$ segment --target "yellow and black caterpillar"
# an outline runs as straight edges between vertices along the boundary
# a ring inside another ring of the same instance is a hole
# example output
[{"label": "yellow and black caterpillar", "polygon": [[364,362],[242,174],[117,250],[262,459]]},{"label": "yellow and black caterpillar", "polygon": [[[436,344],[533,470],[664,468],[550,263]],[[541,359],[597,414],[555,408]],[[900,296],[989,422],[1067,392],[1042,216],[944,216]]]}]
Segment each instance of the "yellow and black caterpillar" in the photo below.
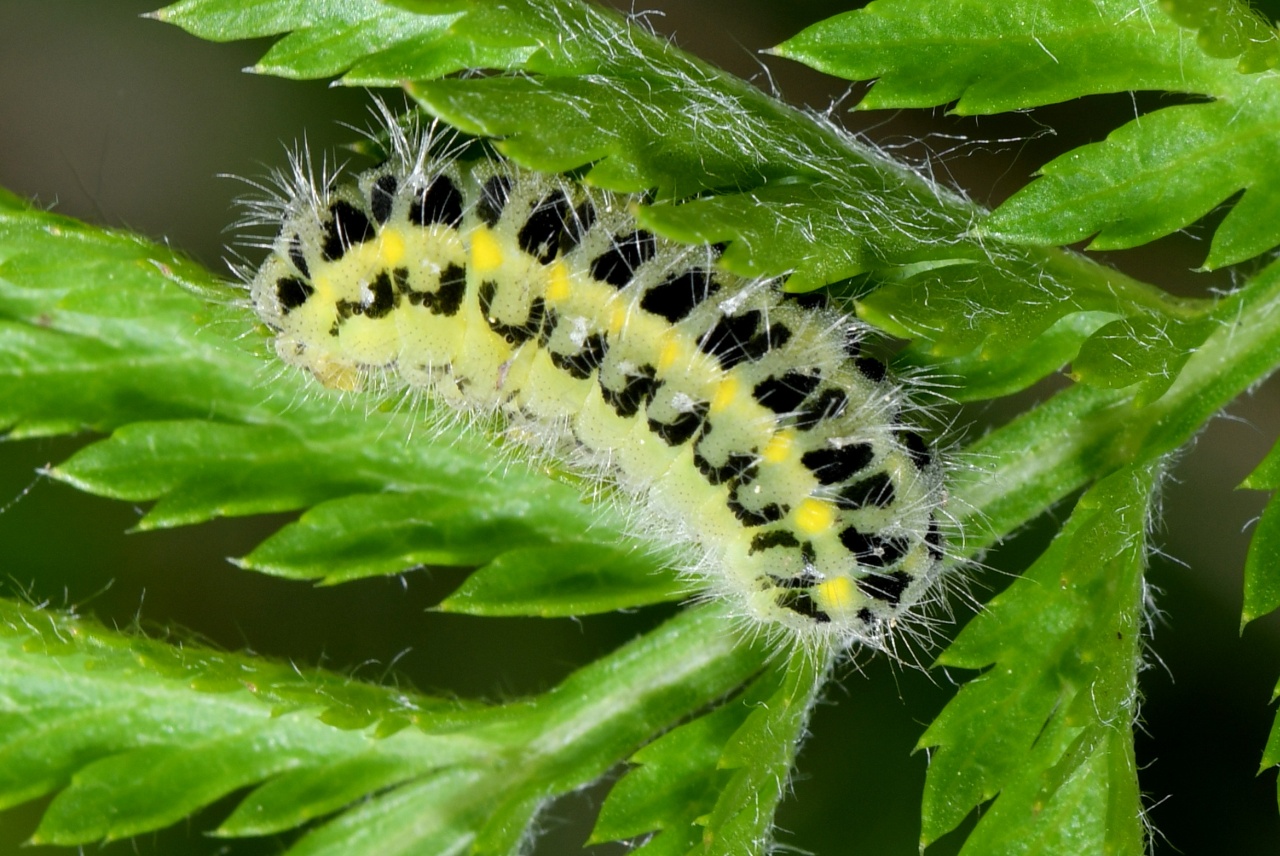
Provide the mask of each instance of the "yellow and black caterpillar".
[{"label": "yellow and black caterpillar", "polygon": [[467,415],[497,417],[507,437],[616,488],[639,510],[633,516],[645,533],[688,548],[688,574],[706,595],[724,598],[763,632],[807,643],[885,647],[891,630],[910,609],[935,598],[945,545],[938,521],[944,498],[944,465],[904,418],[904,394],[882,363],[860,353],[861,324],[827,307],[821,294],[787,295],[776,280],[747,280],[716,268],[717,247],[679,245],[635,226],[635,200],[523,169],[500,159],[439,156],[430,133],[393,131],[389,161],[340,186],[316,188],[298,167],[295,192],[273,202],[279,234],[251,283],[252,301],[285,362],[307,369],[326,386],[357,390],[370,382],[417,389]]}]

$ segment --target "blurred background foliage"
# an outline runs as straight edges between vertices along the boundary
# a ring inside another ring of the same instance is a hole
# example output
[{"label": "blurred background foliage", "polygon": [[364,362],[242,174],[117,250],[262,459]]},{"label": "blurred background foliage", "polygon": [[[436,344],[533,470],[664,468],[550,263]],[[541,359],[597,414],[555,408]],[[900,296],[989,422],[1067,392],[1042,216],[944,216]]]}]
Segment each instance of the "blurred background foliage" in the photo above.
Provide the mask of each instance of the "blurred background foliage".
[{"label": "blurred background foliage", "polygon": [[[457,572],[429,570],[321,589],[235,569],[225,558],[244,554],[288,517],[224,520],[188,529],[128,534],[143,509],[86,495],[38,476],[40,466],[62,460],[91,438],[0,442],[0,588],[3,594],[91,611],[109,624],[178,627],[225,647],[320,665],[373,681],[393,676],[425,689],[500,700],[549,687],[573,669],[659,622],[669,609],[571,620],[479,619],[424,611],[460,581]],[[245,186],[220,174],[254,177],[283,162],[283,146],[305,136],[314,152],[330,152],[355,136],[338,122],[366,125],[367,93],[241,74],[265,49],[264,43],[209,44],[138,16],[157,5],[140,0],[0,0],[0,184],[65,214],[163,239],[215,270],[223,270],[234,199]],[[1249,527],[1266,497],[1234,489],[1280,435],[1280,384],[1270,382],[1212,424],[1176,466],[1166,486],[1149,581],[1160,591],[1138,748],[1159,853],[1272,854],[1280,843],[1273,771],[1254,777],[1273,713],[1266,703],[1280,670],[1280,622],[1275,615],[1238,634],[1241,580]],[[808,24],[861,3],[820,0],[644,0],[651,26],[690,51],[801,104],[833,112],[845,126],[992,206],[1019,188],[1036,168],[1064,150],[1101,137],[1135,112],[1157,109],[1169,96],[1148,93],[1100,97],[1008,116],[961,119],[937,112],[848,113],[863,91],[785,61],[757,56]],[[863,657],[832,686],[815,716],[792,796],[780,810],[780,842],[823,856],[915,854],[925,757],[911,748],[963,675],[930,674]],[[1112,264],[1177,293],[1201,295],[1231,286],[1231,272],[1196,273],[1210,229],[1201,225],[1136,251],[1104,254]],[[189,825],[100,849],[107,854],[279,853],[284,840],[224,842],[201,836],[234,802],[225,800]],[[987,557],[994,569],[975,575],[975,593],[984,601],[1043,550],[1064,508]],[[602,786],[552,807],[537,854],[577,853],[605,790]],[[0,856],[64,852],[63,848],[23,847],[44,806],[40,802],[0,814]],[[1053,390],[1051,384],[1018,401],[989,403],[957,416],[970,438]],[[936,844],[929,854],[955,853],[963,832]]]}]

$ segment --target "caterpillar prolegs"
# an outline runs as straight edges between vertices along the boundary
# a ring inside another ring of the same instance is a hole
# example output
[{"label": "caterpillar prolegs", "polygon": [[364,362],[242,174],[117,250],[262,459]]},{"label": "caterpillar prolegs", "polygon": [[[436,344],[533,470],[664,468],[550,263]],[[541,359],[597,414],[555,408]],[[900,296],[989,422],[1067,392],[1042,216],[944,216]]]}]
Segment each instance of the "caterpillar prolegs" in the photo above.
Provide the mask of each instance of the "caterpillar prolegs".
[{"label": "caterpillar prolegs", "polygon": [[492,156],[468,161],[441,151],[431,131],[392,128],[389,159],[345,184],[316,186],[297,163],[295,188],[272,204],[279,230],[268,257],[250,281],[253,306],[274,334],[278,355],[330,387],[355,390],[370,382],[413,388],[466,415],[493,417],[525,448],[611,486],[642,512],[633,515],[646,534],[684,547],[691,558],[685,572],[704,595],[724,599],[767,634],[813,644],[886,646],[891,630],[908,612],[935,597],[945,546],[939,519],[944,501],[944,466],[908,421],[903,388],[882,363],[861,353],[862,324],[826,306],[822,295],[786,295],[777,280],[747,280],[716,267],[718,247],[680,245],[636,226],[634,198],[537,173]]}]

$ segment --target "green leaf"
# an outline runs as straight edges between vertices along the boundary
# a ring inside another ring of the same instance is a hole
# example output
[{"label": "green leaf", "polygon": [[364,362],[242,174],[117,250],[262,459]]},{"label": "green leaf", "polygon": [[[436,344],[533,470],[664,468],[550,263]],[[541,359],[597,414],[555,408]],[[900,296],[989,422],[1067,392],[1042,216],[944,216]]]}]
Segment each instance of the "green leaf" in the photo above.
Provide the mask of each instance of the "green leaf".
[{"label": "green leaf", "polygon": [[1155,401],[1147,403],[1136,386],[1115,390],[1079,385],[1061,391],[1048,400],[971,444],[963,454],[967,466],[957,467],[951,479],[952,508],[965,535],[960,548],[967,553],[983,549],[1089,483],[1125,467],[1152,461],[1186,444],[1213,415],[1280,365],[1280,332],[1271,321],[1273,311],[1280,311],[1280,266],[1272,265],[1213,309],[1211,333],[1189,358],[1171,387]]},{"label": "green leaf", "polygon": [[773,815],[786,790],[798,745],[803,736],[810,713],[831,666],[832,652],[818,652],[789,658],[774,668],[782,672],[777,689],[764,703],[755,708],[728,743],[719,763],[721,767],[734,772],[704,823],[703,851],[707,856],[733,856],[740,853],[766,853],[772,843]]},{"label": "green leaf", "polygon": [[367,712],[375,723],[382,715],[425,720],[437,714],[464,715],[466,705],[353,683],[346,678],[185,645],[173,648],[141,637],[111,632],[83,620],[0,600],[0,805],[13,805],[64,788],[50,806],[35,839],[51,843],[69,843],[129,835],[163,826],[221,795],[286,767],[340,760],[357,753],[374,752],[401,759],[420,773],[424,764],[448,763],[461,753],[407,732],[382,742],[366,731],[337,728],[324,724],[317,714]]},{"label": "green leaf", "polygon": [[1158,290],[1111,270],[1099,279],[1087,273],[1088,265],[1072,254],[1009,257],[1007,269],[997,270],[979,264],[925,265],[904,268],[900,274],[891,274],[880,288],[856,300],[858,315],[898,337],[916,340],[915,349],[933,356],[954,357],[972,356],[983,361],[1014,361],[1063,319],[1081,313],[1107,313],[1117,317],[1150,316],[1172,323],[1181,318],[1193,319],[1212,308],[1208,302],[1175,301]]},{"label": "green leaf", "polygon": [[483,565],[509,550],[582,540],[596,518],[596,511],[563,486],[542,480],[512,491],[508,482],[486,482],[466,487],[435,484],[404,492],[348,496],[319,504],[263,543],[244,559],[245,566],[277,575],[299,578],[317,578],[329,583],[394,572],[413,565]]},{"label": "green leaf", "polygon": [[[794,181],[762,186],[748,194],[722,194],[678,203],[662,203],[644,207],[639,214],[640,223],[681,241],[715,243],[735,239],[721,258],[722,265],[744,276],[763,276],[794,269],[788,281],[788,290],[799,293],[862,274],[928,259],[934,267],[977,262],[976,248],[950,246],[926,251],[920,239],[931,230],[944,235],[957,226],[929,211],[929,204],[919,198],[920,231],[900,231],[899,209],[868,210],[852,220],[841,206],[833,205],[825,184]],[[854,174],[846,179],[858,197],[872,196],[876,190],[860,181],[874,176]],[[814,241],[819,234],[830,240],[830,252],[815,258]],[[796,227],[795,215],[806,211],[813,234]],[[845,240],[834,240],[840,218],[844,218]],[[762,263],[761,250],[768,247],[768,264]]]},{"label": "green leaf", "polygon": [[1154,9],[1137,9],[1133,0],[1012,0],[996,4],[980,0],[878,0],[859,10],[840,14],[812,26],[778,46],[773,52],[849,80],[877,80],[859,109],[926,107],[952,103],[959,114],[989,114],[1065,101],[1091,94],[1137,90],[1185,91],[1201,79],[1215,79],[1218,65],[1195,51],[1180,50],[1181,28]]},{"label": "green leaf", "polygon": [[[362,67],[370,61],[387,71],[387,63],[379,61],[383,55],[395,56],[404,48],[442,37],[459,14],[422,15],[395,9],[375,0],[321,0],[303,5],[256,0],[186,0],[152,13],[151,17],[181,27],[202,38],[220,42],[285,34],[251,71],[298,79],[332,76]],[[458,70],[446,67],[440,73]]]},{"label": "green leaf", "polygon": [[405,492],[352,495],[321,503],[262,543],[241,562],[244,566],[279,576],[320,580],[330,584],[372,575],[389,574],[417,565],[473,566],[487,564],[508,551],[583,540],[594,519],[592,509],[559,485],[544,481],[528,485],[529,491],[508,492],[506,483],[481,483],[475,486],[429,485]]},{"label": "green leaf", "polygon": [[1244,575],[1244,593],[1241,623],[1241,631],[1249,623],[1280,608],[1280,501],[1274,495],[1268,502],[1253,534],[1246,560]]},{"label": "green leaf", "polygon": [[[447,454],[439,449],[429,454],[427,467],[406,447],[406,454],[369,459],[358,446],[380,420],[335,419],[330,423],[299,426],[223,424],[196,420],[133,423],[116,430],[109,440],[93,443],[53,470],[53,475],[84,490],[129,501],[158,500],[139,525],[142,530],[185,525],[216,517],[285,511],[312,505],[331,497],[360,492],[373,492],[400,483],[429,479],[443,469]],[[456,478],[479,477],[479,471],[455,467]],[[404,472],[416,462],[425,473]]]},{"label": "green leaf", "polygon": [[630,607],[683,599],[691,595],[690,586],[668,571],[654,569],[654,557],[643,554],[639,545],[621,546],[593,543],[583,543],[505,550],[503,554],[471,574],[460,588],[438,605],[442,611],[487,616],[534,615],[543,617],[570,616],[608,612]]},{"label": "green leaf", "polygon": [[765,702],[777,690],[780,673],[775,668],[756,680],[744,694],[710,713],[682,725],[640,750],[628,760],[635,765],[611,790],[601,809],[589,843],[630,840],[651,832],[661,832],[637,851],[641,853],[685,853],[704,838],[699,820],[711,812],[732,773],[721,769],[720,762],[730,738],[743,726],[755,707]]},{"label": "green leaf", "polygon": [[[188,644],[173,647],[136,635],[109,631],[83,619],[0,600],[0,807],[56,792],[33,840],[69,844],[134,835],[162,827],[234,790],[257,785],[219,829],[221,835],[254,835],[281,830],[355,806],[306,835],[290,853],[433,853],[441,842],[490,839],[494,845],[476,852],[508,853],[527,833],[527,821],[544,801],[589,783],[659,732],[731,691],[758,670],[764,655],[726,632],[726,616],[714,609],[692,610],[569,677],[560,687],[536,698],[490,708],[366,685],[345,677]],[[378,721],[400,724],[378,729]]]},{"label": "green leaf", "polygon": [[969,624],[938,660],[941,665],[987,671],[964,686],[920,740],[921,747],[933,747],[923,810],[922,844],[927,845],[957,826],[977,805],[996,796],[966,843],[963,853],[1145,853],[1140,799],[1131,730],[1137,706],[1136,674],[1140,665],[1146,534],[1151,493],[1160,465],[1118,471],[1095,485],[1080,500],[1067,524],[1043,556]]},{"label": "green leaf", "polygon": [[[1280,500],[1273,494],[1258,522],[1251,541],[1245,567],[1241,631],[1250,622],[1280,608]],[[1243,482],[1241,487],[1258,490],[1280,490],[1280,445],[1277,445]]]},{"label": "green leaf", "polygon": [[923,367],[948,398],[962,402],[1000,398],[1026,388],[1061,368],[1078,354],[1083,343],[1104,325],[1114,320],[1114,315],[1106,312],[1082,312],[1062,317],[1026,346],[1016,351],[993,353],[982,347],[967,355],[945,359],[933,358],[917,346],[905,350],[895,361],[899,367]]},{"label": "green leaf", "polygon": [[1280,443],[1276,443],[1264,459],[1244,480],[1240,486],[1244,488],[1256,490],[1275,490],[1280,489]]},{"label": "green leaf", "polygon": [[753,854],[766,852],[772,843],[773,814],[787,786],[797,747],[804,733],[815,698],[831,665],[829,654],[775,659],[770,668],[740,695],[714,711],[672,731],[634,755],[629,761],[638,765],[616,784],[602,807],[590,843],[631,839],[650,832],[659,832],[635,852],[651,856],[662,854]]},{"label": "green leaf", "polygon": [[[1273,724],[1263,755],[1258,773],[1280,764],[1280,714],[1278,714]],[[1280,696],[1280,684],[1273,691],[1271,700],[1273,704]],[[1280,800],[1280,783],[1278,783],[1278,800]]]},{"label": "green leaf", "polygon": [[[1280,134],[1280,88],[1257,80],[1250,92],[1212,103],[1166,107],[1121,127],[1103,142],[1084,146],[1051,162],[1041,169],[1042,177],[1011,197],[982,226],[983,233],[1019,242],[1048,244],[1071,243],[1095,234],[1089,248],[1104,250],[1138,246],[1191,224],[1243,188],[1246,193],[1223,222],[1215,236],[1205,267],[1213,268],[1245,260],[1280,243],[1280,226],[1272,215],[1280,184],[1267,164]],[[1248,97],[1248,109],[1243,109],[1239,99]]]},{"label": "green leaf", "polygon": [[364,754],[322,765],[310,766],[283,772],[270,779],[247,795],[218,828],[216,834],[229,838],[265,835],[286,831],[338,811],[366,796],[416,777],[420,772],[409,759],[376,751],[369,751]]},{"label": "green leaf", "polygon": [[[1247,260],[1280,244],[1280,185],[1269,165],[1280,131],[1280,86],[1272,76],[1238,74],[1268,69],[1280,62],[1280,36],[1243,3],[1184,0],[1163,4],[1170,16],[1129,0],[1072,0],[1048,4],[1033,0],[995,5],[979,0],[882,0],[812,26],[777,48],[778,53],[848,79],[878,79],[859,108],[925,107],[954,102],[956,113],[982,114],[1032,107],[1098,93],[1150,90],[1204,95],[1213,102],[1168,107],[1139,118],[1115,131],[1106,141],[1076,149],[1045,165],[1039,178],[1004,202],[978,229],[977,233],[1023,244],[1069,244],[1094,235],[1090,249],[1117,249],[1141,245],[1191,224],[1240,191],[1245,192],[1216,231],[1205,266],[1212,269]],[[1196,48],[1188,49],[1185,26],[1200,30]]]},{"label": "green leaf", "polygon": [[1072,365],[1072,377],[1085,383],[1110,388],[1122,388],[1140,384],[1135,402],[1143,404],[1156,400],[1168,390],[1191,355],[1220,324],[1215,316],[1186,321],[1146,315],[1140,315],[1114,321],[1096,330],[1082,346]]},{"label": "green leaf", "polygon": [[[216,323],[225,323],[228,316],[217,307],[194,297],[183,284],[211,284],[211,275],[165,248],[131,235],[103,231],[72,220],[22,206],[13,200],[0,213],[0,428],[17,437],[48,435],[88,429],[106,431],[132,419],[204,417],[212,400],[230,417],[247,417],[256,410],[246,394],[252,391],[253,361],[222,337],[199,332]],[[238,365],[241,377],[222,379],[210,365]],[[259,390],[252,398],[259,404],[264,397]]]}]

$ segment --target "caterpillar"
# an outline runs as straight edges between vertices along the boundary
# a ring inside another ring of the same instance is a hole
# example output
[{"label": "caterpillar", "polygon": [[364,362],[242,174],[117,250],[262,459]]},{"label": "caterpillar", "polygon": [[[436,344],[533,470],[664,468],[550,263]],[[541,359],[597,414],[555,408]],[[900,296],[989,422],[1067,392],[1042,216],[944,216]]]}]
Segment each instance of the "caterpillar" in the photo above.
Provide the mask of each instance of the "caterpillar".
[{"label": "caterpillar", "polygon": [[864,324],[829,307],[824,294],[789,295],[777,280],[740,278],[716,266],[720,246],[679,244],[636,226],[637,198],[530,171],[491,154],[465,161],[456,140],[419,126],[402,127],[388,114],[387,160],[344,183],[314,180],[298,156],[286,191],[259,207],[277,230],[264,263],[248,278],[251,301],[282,359],[335,389],[408,388],[517,440],[520,447],[606,484],[630,507],[643,534],[684,547],[690,557],[683,570],[704,597],[728,600],[735,614],[772,638],[845,648],[857,643],[884,650],[901,619],[937,598],[935,585],[943,569],[944,463],[909,422],[903,388],[882,362],[863,353]]}]

